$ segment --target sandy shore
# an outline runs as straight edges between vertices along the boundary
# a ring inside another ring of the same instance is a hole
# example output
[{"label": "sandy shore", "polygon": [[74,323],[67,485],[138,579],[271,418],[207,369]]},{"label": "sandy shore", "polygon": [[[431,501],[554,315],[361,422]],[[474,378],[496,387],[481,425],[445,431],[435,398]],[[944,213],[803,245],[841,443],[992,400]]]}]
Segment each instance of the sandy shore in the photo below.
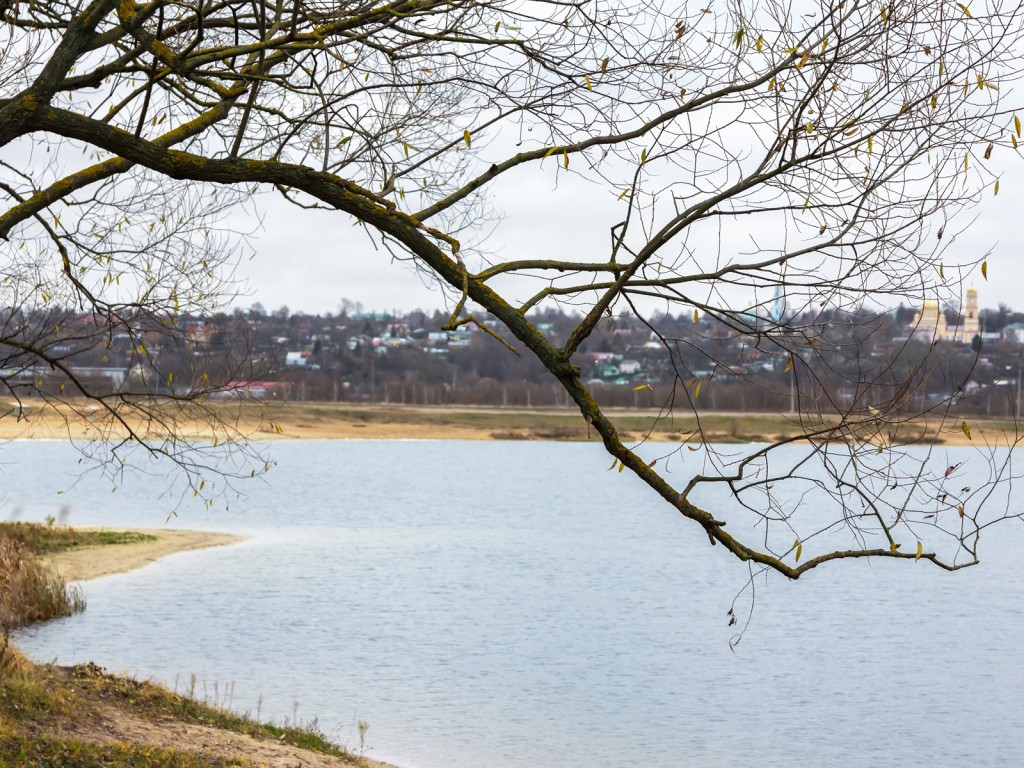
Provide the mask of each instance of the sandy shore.
[{"label": "sandy shore", "polygon": [[[47,556],[44,560],[53,566],[68,581],[82,581],[130,571],[147,565],[162,557],[178,552],[225,545],[241,541],[244,537],[225,533],[160,529],[131,529],[137,532],[157,537],[155,541],[148,541],[83,547]],[[99,528],[78,526],[80,530],[103,530]]]}]

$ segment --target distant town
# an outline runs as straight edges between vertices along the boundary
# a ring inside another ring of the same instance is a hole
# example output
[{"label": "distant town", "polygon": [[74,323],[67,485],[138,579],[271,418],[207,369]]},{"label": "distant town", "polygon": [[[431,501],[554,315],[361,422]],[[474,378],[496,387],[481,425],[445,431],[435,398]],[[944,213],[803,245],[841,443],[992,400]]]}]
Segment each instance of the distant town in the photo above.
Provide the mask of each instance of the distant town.
[{"label": "distant town", "polygon": [[[442,330],[449,318],[441,312],[377,312],[345,299],[336,313],[312,315],[283,307],[268,312],[261,304],[208,317],[176,316],[137,334],[90,314],[5,312],[3,337],[33,340],[28,346],[44,350],[46,363],[11,344],[0,344],[0,377],[17,397],[71,392],[190,395],[210,382],[208,397],[429,405],[479,405],[528,408],[570,405],[566,395],[531,354],[516,355],[494,337],[504,333],[498,321],[484,313],[453,330]],[[959,412],[1008,418],[1020,413],[1024,315],[1004,306],[980,309],[977,290],[971,288],[961,310],[932,302],[883,313],[820,311],[813,315],[769,319],[751,316],[747,328],[706,315],[659,315],[651,326],[629,313],[606,318],[573,358],[596,399],[605,406],[660,408],[671,397],[707,410],[786,412],[811,406],[827,412],[898,400],[902,407],[921,411],[952,404]],[[556,343],[564,342],[580,317],[551,308],[528,316],[537,330]],[[780,330],[799,328],[799,339]]]}]

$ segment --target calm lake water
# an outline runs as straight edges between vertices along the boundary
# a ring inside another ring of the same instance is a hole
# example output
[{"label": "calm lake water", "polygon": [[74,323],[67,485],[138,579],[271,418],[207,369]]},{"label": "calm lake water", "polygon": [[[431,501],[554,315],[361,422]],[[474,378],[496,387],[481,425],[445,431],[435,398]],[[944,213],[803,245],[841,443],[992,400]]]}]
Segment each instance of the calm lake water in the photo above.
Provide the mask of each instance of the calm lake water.
[{"label": "calm lake water", "polygon": [[[983,541],[983,566],[952,575],[922,564],[852,562],[825,569],[795,584],[776,577],[758,581],[754,621],[734,654],[725,614],[749,571],[629,476],[606,471],[609,460],[596,444],[313,441],[273,444],[277,465],[266,484],[251,483],[229,512],[185,506],[169,526],[242,532],[251,538],[238,546],[175,555],[136,572],[88,582],[86,613],[19,633],[18,642],[35,660],[86,661],[186,688],[193,674],[199,691],[266,718],[312,720],[330,736],[357,748],[356,720],[367,721],[367,754],[409,768],[588,768],[783,765],[1005,765],[1016,760],[1024,728],[1024,579],[1019,562],[1024,530],[1013,522]],[[69,503],[71,524],[161,526],[172,506],[137,481],[111,494],[110,483],[87,477],[74,485],[77,454],[64,443],[8,443],[0,454],[0,515],[39,520]]]}]

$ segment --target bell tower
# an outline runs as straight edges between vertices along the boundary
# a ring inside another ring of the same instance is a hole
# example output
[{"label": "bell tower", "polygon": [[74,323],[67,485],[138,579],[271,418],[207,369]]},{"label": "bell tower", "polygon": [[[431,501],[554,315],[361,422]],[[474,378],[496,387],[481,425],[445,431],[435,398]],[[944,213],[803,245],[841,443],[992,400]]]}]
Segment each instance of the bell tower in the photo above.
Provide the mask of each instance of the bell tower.
[{"label": "bell tower", "polygon": [[970,343],[975,335],[980,333],[978,290],[973,286],[967,288],[965,310],[963,317],[963,342]]}]

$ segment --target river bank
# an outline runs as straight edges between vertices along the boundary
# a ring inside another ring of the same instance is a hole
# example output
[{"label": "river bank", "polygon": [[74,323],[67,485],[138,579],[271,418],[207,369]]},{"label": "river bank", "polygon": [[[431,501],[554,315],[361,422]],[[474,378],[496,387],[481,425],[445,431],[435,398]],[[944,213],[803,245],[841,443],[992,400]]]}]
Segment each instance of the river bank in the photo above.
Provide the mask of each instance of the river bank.
[{"label": "river bank", "polygon": [[[199,405],[175,404],[157,411],[159,418],[127,415],[127,422],[142,438],[163,439],[171,429],[181,437],[194,440],[374,439],[509,440],[595,440],[599,438],[575,408],[528,409],[458,406],[416,406],[387,404],[246,402]],[[689,412],[668,415],[656,410],[606,409],[625,441],[749,443],[793,438],[808,430],[820,429],[825,422],[801,422],[795,414],[723,412],[700,412],[699,419]],[[46,406],[29,403],[0,415],[0,439],[121,439],[128,434],[124,425],[105,422],[96,404],[74,403]],[[886,442],[961,445],[1005,445],[1016,440],[1013,421],[969,419],[969,437],[960,420],[916,419],[885,427]],[[864,439],[877,442],[867,432]]]}]

